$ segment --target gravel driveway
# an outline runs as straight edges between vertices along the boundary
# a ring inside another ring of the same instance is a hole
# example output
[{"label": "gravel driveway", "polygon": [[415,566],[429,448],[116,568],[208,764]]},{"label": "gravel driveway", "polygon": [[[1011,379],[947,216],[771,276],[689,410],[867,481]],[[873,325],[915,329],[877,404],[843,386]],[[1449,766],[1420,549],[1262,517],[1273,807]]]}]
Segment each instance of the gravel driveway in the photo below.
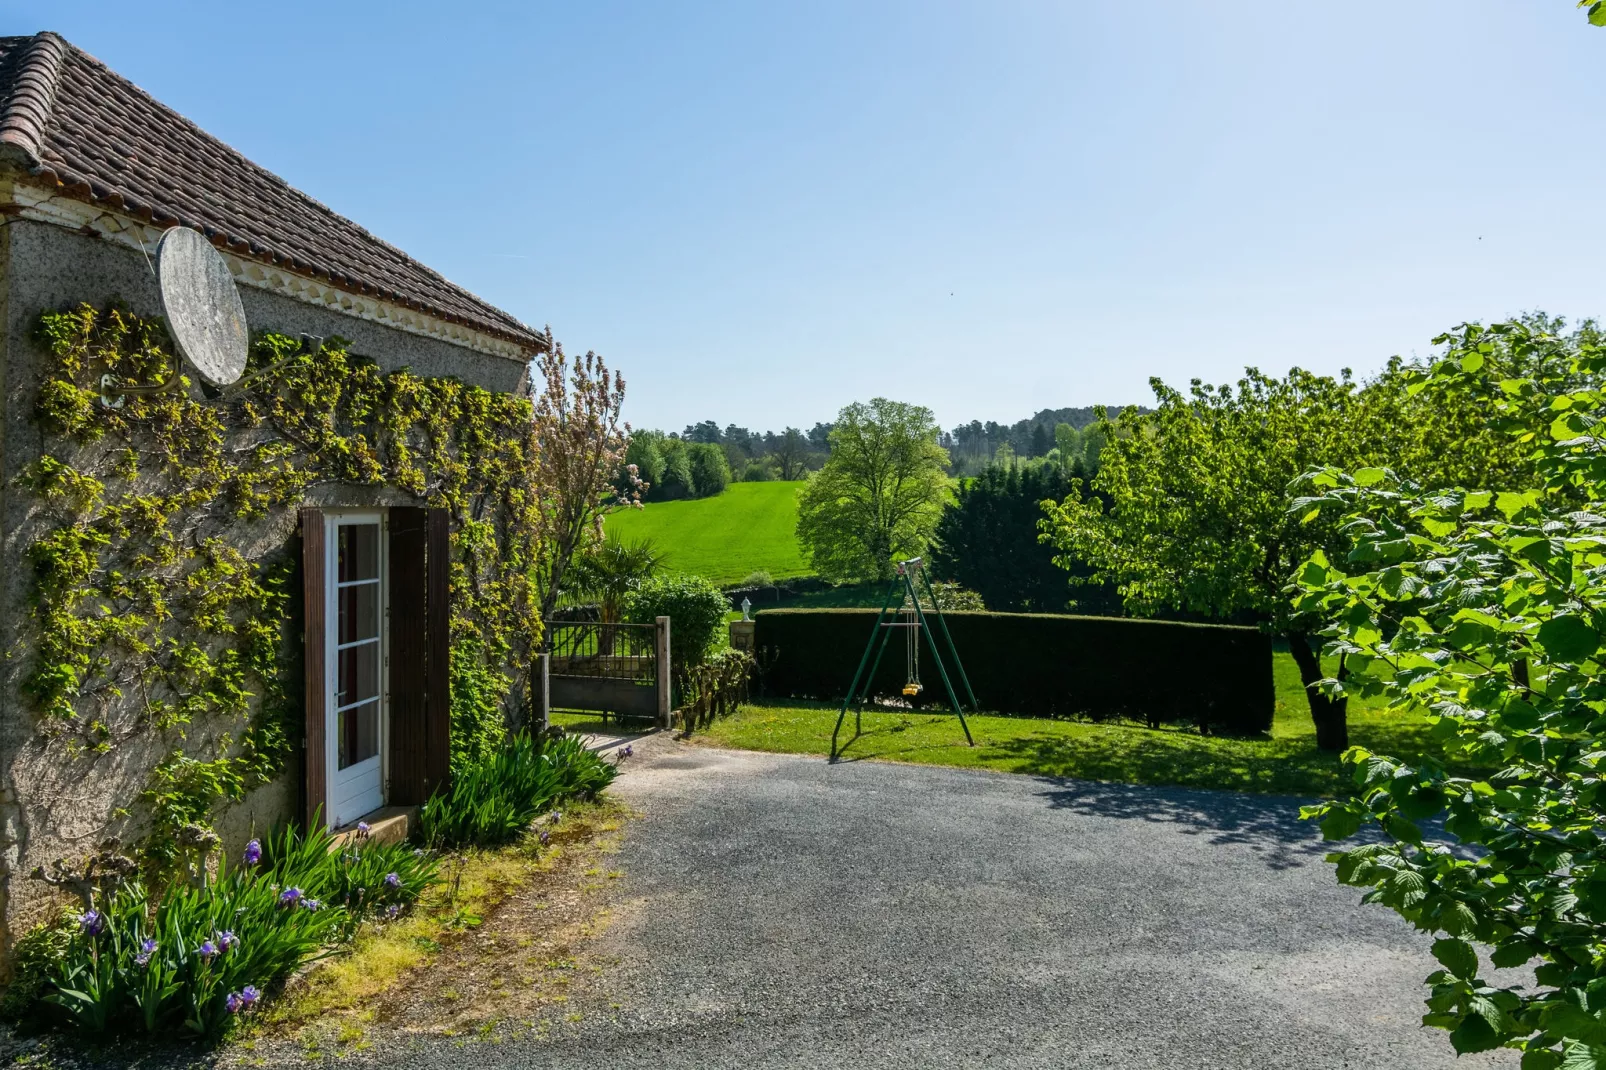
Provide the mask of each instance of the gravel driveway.
[{"label": "gravel driveway", "polygon": [[1423,978],[1433,967],[1423,940],[1384,908],[1362,908],[1357,890],[1339,889],[1293,799],[1096,784],[927,767],[750,754],[679,745],[659,736],[639,751],[615,790],[646,815],[633,826],[618,863],[626,874],[618,918],[596,950],[618,960],[604,971],[592,1008],[549,1040],[480,1045],[429,1040],[384,1055],[385,1064],[424,1067],[943,1067],[947,1066],[1257,1068],[1516,1066],[1505,1054],[1455,1060],[1444,1034],[1419,1027]]}]

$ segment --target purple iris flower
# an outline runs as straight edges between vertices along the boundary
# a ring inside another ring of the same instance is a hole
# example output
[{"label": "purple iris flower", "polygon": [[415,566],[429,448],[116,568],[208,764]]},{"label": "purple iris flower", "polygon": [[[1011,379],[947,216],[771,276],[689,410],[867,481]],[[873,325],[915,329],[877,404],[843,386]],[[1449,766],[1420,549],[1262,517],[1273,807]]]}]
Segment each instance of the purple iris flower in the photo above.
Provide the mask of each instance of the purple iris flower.
[{"label": "purple iris flower", "polygon": [[402,908],[401,904],[391,904],[386,910],[386,916],[388,920],[393,920],[400,915]]},{"label": "purple iris flower", "polygon": [[262,847],[259,839],[252,839],[246,844],[243,854],[243,861],[246,866],[254,866],[260,863],[262,855]]},{"label": "purple iris flower", "polygon": [[401,887],[402,882],[399,876],[396,872],[390,872],[384,878],[384,882],[387,887],[394,890]]},{"label": "purple iris flower", "polygon": [[261,993],[255,986],[246,985],[240,992],[229,994],[225,1001],[226,1008],[232,1015],[249,1010],[260,999]]},{"label": "purple iris flower", "polygon": [[360,837],[367,837],[370,833],[370,827],[366,822],[360,821],[357,824],[357,832]]},{"label": "purple iris flower", "polygon": [[302,900],[301,906],[310,911],[316,911],[320,909],[322,905],[319,900],[310,897]]},{"label": "purple iris flower", "polygon": [[219,953],[218,947],[212,940],[208,939],[202,943],[197,950],[197,954],[203,959],[209,959]]},{"label": "purple iris flower", "polygon": [[105,918],[98,910],[90,909],[80,916],[78,920],[82,932],[91,937],[95,937],[99,935],[105,930],[106,924]]},{"label": "purple iris flower", "polygon": [[147,938],[141,944],[139,953],[137,953],[134,959],[136,965],[143,966],[147,965],[152,955],[156,950],[158,946],[157,942],[151,938]]},{"label": "purple iris flower", "polygon": [[224,952],[228,952],[239,943],[238,937],[231,931],[225,930],[216,937],[221,950]]},{"label": "purple iris flower", "polygon": [[293,906],[302,899],[303,892],[298,887],[291,887],[284,890],[280,895],[279,900],[281,905]]},{"label": "purple iris flower", "polygon": [[543,847],[548,846],[550,842],[550,834],[545,830],[541,830],[539,834],[539,841]]}]

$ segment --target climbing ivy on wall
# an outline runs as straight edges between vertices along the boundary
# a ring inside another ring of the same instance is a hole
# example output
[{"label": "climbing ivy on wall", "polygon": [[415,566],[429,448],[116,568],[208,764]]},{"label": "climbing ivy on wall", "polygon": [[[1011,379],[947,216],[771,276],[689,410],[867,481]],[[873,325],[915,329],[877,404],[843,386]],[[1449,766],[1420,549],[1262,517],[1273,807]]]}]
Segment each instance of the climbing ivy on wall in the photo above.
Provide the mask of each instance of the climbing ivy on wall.
[{"label": "climbing ivy on wall", "polygon": [[499,732],[501,702],[529,664],[536,614],[529,576],[540,555],[530,402],[451,380],[381,370],[337,338],[306,354],[295,339],[267,332],[256,340],[242,384],[217,397],[198,387],[129,398],[116,410],[100,404],[102,374],[127,385],[160,381],[169,365],[167,333],[160,320],[85,305],[40,316],[36,335],[50,355],[35,403],[43,449],[18,482],[37,497],[26,535],[34,579],[32,619],[35,659],[22,685],[44,732],[64,739],[73,754],[103,753],[152,734],[162,747],[142,798],[147,853],[158,863],[172,859],[183,826],[207,823],[218,807],[282,773],[301,730],[300,695],[292,667],[298,652],[294,558],[284,532],[310,489],[321,484],[389,485],[452,515],[452,642],[454,675],[472,678],[474,702],[454,702],[454,745],[476,747]]}]

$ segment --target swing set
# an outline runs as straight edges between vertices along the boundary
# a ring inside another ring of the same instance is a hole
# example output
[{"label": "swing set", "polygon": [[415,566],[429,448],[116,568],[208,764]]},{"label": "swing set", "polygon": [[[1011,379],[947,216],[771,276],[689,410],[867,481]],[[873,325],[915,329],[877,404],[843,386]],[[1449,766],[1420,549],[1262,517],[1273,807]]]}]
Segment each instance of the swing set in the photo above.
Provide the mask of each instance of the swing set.
[{"label": "swing set", "polygon": [[[898,562],[885,600],[842,707],[832,735],[831,760],[842,754],[837,741],[850,705],[855,711],[854,739],[862,734],[862,710],[873,688],[875,677],[892,635],[892,629],[904,629],[906,671],[902,694],[912,700],[925,689],[920,677],[920,638],[923,634],[952,708],[958,717],[968,745],[974,746],[964,709],[957,696],[930,619],[934,618],[973,713],[978,711],[978,705],[920,557]],[[922,588],[932,607],[929,615],[920,604]],[[899,609],[892,608],[896,599]]]}]

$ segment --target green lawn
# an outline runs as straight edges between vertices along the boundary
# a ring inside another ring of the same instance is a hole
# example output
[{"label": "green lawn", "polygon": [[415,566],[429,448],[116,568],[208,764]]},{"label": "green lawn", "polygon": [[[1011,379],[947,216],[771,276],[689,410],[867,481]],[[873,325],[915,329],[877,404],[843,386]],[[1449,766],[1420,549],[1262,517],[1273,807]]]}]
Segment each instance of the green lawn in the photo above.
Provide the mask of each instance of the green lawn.
[{"label": "green lawn", "polygon": [[628,540],[649,536],[666,552],[665,568],[668,572],[700,575],[720,585],[737,584],[755,571],[764,570],[777,579],[806,575],[811,572],[794,536],[797,517],[796,495],[802,481],[733,483],[722,494],[706,499],[645,504],[642,509],[620,510],[609,515],[606,530]]},{"label": "green lawn", "polygon": [[[1134,783],[1163,784],[1304,796],[1331,795],[1340,787],[1341,772],[1337,758],[1318,751],[1297,671],[1289,655],[1279,651],[1273,660],[1278,696],[1272,735],[1253,739],[1209,737],[1179,726],[1153,730],[1137,725],[983,716],[969,718],[977,746],[969,748],[954,717],[880,710],[864,714],[864,734],[845,748],[844,757],[987,768],[1018,773]],[[828,754],[837,707],[758,701],[695,736],[706,744],[770,752]],[[1407,759],[1436,749],[1421,715],[1386,714],[1378,708],[1351,704],[1349,715],[1351,743]],[[852,738],[852,714],[844,725],[843,739]]]}]

